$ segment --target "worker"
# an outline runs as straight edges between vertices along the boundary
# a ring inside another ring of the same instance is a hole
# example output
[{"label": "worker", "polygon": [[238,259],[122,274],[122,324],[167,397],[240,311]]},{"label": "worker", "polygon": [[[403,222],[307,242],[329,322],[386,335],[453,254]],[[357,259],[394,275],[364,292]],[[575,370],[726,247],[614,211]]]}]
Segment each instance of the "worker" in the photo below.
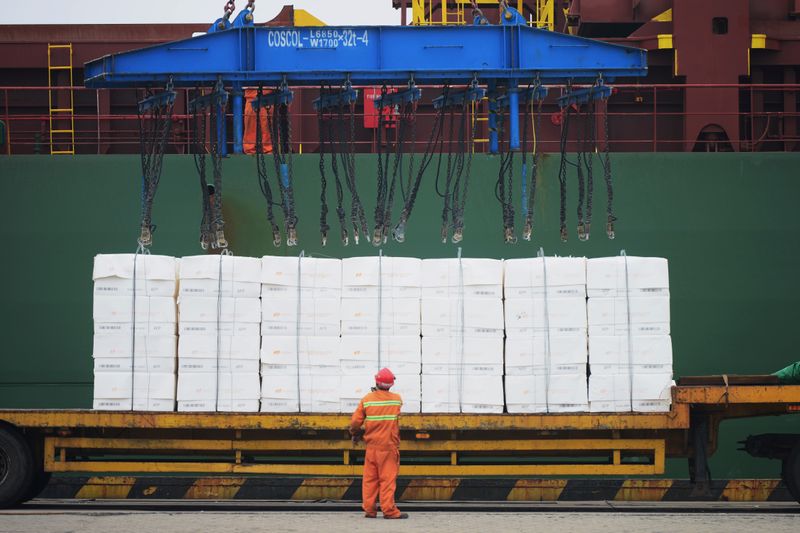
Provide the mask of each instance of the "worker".
[{"label": "worker", "polygon": [[351,418],[350,433],[355,444],[363,438],[366,448],[362,482],[362,506],[366,518],[377,518],[376,501],[380,497],[381,510],[385,519],[407,519],[409,514],[400,512],[395,503],[396,480],[399,468],[399,444],[400,440],[398,419],[402,403],[401,396],[388,391],[395,383],[395,377],[389,368],[383,368],[375,376],[375,386],[367,395],[363,397]]}]

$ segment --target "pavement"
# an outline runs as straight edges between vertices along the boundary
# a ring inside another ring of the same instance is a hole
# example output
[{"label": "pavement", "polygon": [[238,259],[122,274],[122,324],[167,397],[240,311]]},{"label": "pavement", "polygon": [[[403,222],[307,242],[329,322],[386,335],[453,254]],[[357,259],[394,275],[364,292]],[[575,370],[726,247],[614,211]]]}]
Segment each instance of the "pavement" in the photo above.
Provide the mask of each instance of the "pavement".
[{"label": "pavement", "polygon": [[335,502],[213,502],[136,501],[36,500],[17,509],[0,511],[0,533],[193,533],[204,532],[247,533],[260,531],[281,532],[442,532],[455,531],[459,533],[530,530],[563,532],[568,531],[661,532],[690,531],[752,533],[760,528],[769,528],[770,533],[798,532],[800,524],[800,505],[793,503],[687,502],[629,502],[589,502],[509,504],[505,502],[487,503],[465,503],[463,508],[453,504],[438,512],[440,502],[415,502],[401,508],[412,515],[408,520],[365,519],[352,505]]}]

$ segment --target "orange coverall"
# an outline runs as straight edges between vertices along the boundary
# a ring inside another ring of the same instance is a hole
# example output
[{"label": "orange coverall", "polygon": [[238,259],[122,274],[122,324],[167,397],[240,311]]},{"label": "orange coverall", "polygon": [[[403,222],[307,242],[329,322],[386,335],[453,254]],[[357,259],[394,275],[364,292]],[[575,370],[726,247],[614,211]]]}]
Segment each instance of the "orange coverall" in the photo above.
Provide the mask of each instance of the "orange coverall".
[{"label": "orange coverall", "polygon": [[369,516],[376,516],[376,501],[379,495],[383,516],[391,518],[399,516],[400,512],[395,503],[396,480],[399,469],[399,446],[400,440],[398,419],[402,402],[400,395],[384,390],[375,389],[363,398],[351,418],[350,432],[353,436],[358,433],[363,425],[366,451],[362,483],[363,510]]}]

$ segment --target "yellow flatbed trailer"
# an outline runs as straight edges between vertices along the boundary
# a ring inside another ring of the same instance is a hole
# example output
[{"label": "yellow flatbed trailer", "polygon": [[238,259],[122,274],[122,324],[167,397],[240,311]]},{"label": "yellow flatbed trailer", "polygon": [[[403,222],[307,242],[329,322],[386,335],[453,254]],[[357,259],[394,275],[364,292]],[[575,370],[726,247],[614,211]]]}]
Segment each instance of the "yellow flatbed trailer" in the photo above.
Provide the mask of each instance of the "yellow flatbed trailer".
[{"label": "yellow flatbed trailer", "polygon": [[[496,414],[411,414],[401,416],[401,450],[403,458],[400,475],[424,478],[443,476],[454,478],[522,476],[654,476],[664,473],[666,457],[689,458],[691,480],[699,494],[708,489],[711,480],[706,460],[716,450],[719,424],[728,419],[800,413],[800,385],[733,385],[723,376],[724,385],[680,385],[674,388],[672,410],[662,413]],[[364,451],[363,444],[353,445],[346,432],[350,416],[335,414],[277,414],[112,412],[77,410],[0,410],[0,508],[14,505],[37,496],[53,473],[130,474],[163,475],[196,473],[222,475],[360,476]],[[745,449],[752,455],[783,460],[783,481],[796,500],[800,501],[800,434],[769,434],[749,438]]]}]

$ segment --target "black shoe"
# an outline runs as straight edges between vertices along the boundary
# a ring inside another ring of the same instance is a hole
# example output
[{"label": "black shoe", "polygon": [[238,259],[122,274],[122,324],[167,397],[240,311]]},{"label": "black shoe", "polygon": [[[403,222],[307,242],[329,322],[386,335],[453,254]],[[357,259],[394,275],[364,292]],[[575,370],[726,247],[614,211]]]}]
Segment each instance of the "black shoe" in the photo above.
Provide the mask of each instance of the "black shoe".
[{"label": "black shoe", "polygon": [[406,513],[402,513],[397,516],[384,516],[384,519],[408,519],[409,517],[410,516]]},{"label": "black shoe", "polygon": [[364,518],[373,518],[371,519],[377,518],[377,515],[375,514],[369,514],[365,513],[364,516]]}]

